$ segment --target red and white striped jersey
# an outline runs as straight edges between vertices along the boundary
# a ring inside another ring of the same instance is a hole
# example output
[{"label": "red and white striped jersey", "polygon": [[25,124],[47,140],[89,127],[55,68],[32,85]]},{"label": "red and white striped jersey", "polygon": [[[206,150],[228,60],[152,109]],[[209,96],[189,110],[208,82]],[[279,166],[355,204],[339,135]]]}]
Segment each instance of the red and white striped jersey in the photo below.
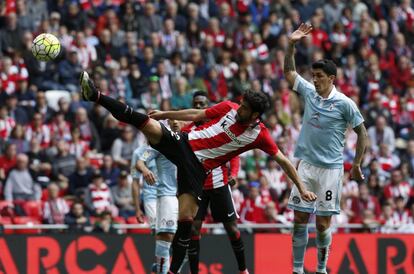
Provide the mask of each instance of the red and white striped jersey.
[{"label": "red and white striped jersey", "polygon": [[[224,186],[228,184],[229,168],[227,163],[214,169],[210,172],[204,182],[203,188],[207,190],[210,189],[215,189]],[[240,165],[240,160],[239,155],[230,160],[229,164],[230,168],[230,175],[236,179],[239,169]],[[194,130],[198,127],[193,123],[188,124],[181,129],[181,131],[186,132],[191,132],[189,131]]]},{"label": "red and white striped jersey", "polygon": [[12,130],[15,126],[16,124],[14,119],[10,117],[6,117],[2,119],[0,119],[0,138],[2,138],[4,140],[8,139],[10,135]]},{"label": "red and white striped jersey", "polygon": [[392,198],[396,198],[400,196],[404,198],[405,202],[406,200],[407,202],[412,195],[412,189],[409,183],[407,182],[401,182],[395,185],[391,184],[391,183],[385,186],[383,192],[386,199]]},{"label": "red and white striped jersey", "polygon": [[188,133],[188,140],[191,147],[196,156],[203,165],[206,171],[209,171],[224,164],[233,158],[246,151],[257,148],[265,152],[270,155],[276,155],[278,151],[278,147],[272,139],[269,132],[263,123],[259,122],[253,126],[239,123],[236,120],[238,105],[229,101],[225,101],[205,110],[206,116],[209,121],[193,130]]}]

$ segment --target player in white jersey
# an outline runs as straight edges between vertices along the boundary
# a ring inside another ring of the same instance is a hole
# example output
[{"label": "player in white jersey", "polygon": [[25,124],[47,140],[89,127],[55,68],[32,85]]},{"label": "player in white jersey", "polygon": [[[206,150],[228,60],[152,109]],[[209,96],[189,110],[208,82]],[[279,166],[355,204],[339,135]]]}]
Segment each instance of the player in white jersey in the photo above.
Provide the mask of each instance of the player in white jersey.
[{"label": "player in white jersey", "polygon": [[[211,170],[224,164],[236,156],[246,151],[257,148],[263,150],[280,165],[299,190],[301,198],[308,202],[316,199],[316,195],[306,189],[293,165],[289,160],[278,148],[264,124],[260,120],[261,115],[271,106],[265,93],[248,90],[243,94],[243,99],[240,105],[226,101],[204,110],[191,109],[177,111],[153,112],[148,115],[135,111],[129,106],[123,103],[103,94],[96,88],[86,72],[82,72],[80,81],[82,98],[99,104],[108,110],[118,120],[135,126],[145,135],[152,147],[159,151],[177,166],[177,175],[179,207],[179,217],[176,233],[172,244],[173,258],[170,267],[170,273],[178,273],[190,242],[192,223],[197,211],[204,181]],[[168,129],[161,123],[156,120],[173,119],[183,121],[195,121],[210,120],[201,127],[187,133],[175,133]]]},{"label": "player in white jersey", "polygon": [[330,227],[332,214],[339,214],[343,171],[343,154],[346,130],[350,125],[358,135],[356,153],[351,171],[351,175],[354,180],[360,181],[364,179],[360,166],[362,161],[367,141],[367,134],[362,116],[355,103],[343,94],[336,90],[334,83],[336,76],[336,65],[330,60],[321,60],[312,64],[312,70],[313,84],[302,78],[296,71],[294,57],[295,43],[307,35],[312,31],[312,26],[302,23],[299,28],[289,36],[289,45],[284,62],[284,73],[286,79],[296,92],[303,97],[305,104],[303,123],[295,151],[295,157],[301,160],[298,168],[299,175],[308,189],[314,192],[318,198],[311,202],[302,200],[297,189],[293,187],[288,205],[294,212],[293,247],[294,266],[293,273],[303,273],[304,254],[308,240],[308,232],[307,225],[310,214],[316,213],[316,243],[318,250],[318,260],[317,273],[326,273],[326,267],[329,249],[332,237]]}]

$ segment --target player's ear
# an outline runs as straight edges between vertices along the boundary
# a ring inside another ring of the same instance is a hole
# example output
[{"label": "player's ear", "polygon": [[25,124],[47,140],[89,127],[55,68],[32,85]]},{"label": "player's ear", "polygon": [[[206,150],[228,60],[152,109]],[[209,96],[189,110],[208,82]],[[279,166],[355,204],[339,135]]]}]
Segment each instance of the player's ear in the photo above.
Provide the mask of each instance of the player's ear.
[{"label": "player's ear", "polygon": [[252,114],[252,118],[255,120],[259,118],[260,114],[259,112],[253,112]]}]

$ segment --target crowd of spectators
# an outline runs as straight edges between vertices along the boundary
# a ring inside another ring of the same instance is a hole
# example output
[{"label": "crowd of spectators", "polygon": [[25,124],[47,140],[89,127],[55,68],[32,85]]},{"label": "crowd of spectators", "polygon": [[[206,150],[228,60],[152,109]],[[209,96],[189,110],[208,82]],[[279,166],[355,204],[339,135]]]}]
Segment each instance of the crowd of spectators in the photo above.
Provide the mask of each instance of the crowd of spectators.
[{"label": "crowd of spectators", "polygon": [[[356,102],[364,115],[369,136],[369,145],[364,158],[363,170],[367,183],[360,184],[350,179],[349,172],[355,152],[356,135],[350,129],[347,133],[344,156],[345,172],[341,205],[342,213],[334,219],[339,224],[358,223],[366,226],[380,224],[383,232],[414,232],[414,88],[413,67],[414,9],[410,0],[360,1],[320,0],[201,0],[197,1],[93,0],[48,0],[7,0],[0,3],[0,149],[1,223],[8,217],[30,215],[34,212],[27,202],[38,202],[41,206],[37,216],[38,221],[53,224],[69,224],[70,230],[81,231],[98,219],[96,231],[110,231],[111,218],[121,221],[134,218],[128,171],[133,150],[143,143],[143,136],[132,127],[120,123],[99,106],[82,101],[79,94],[78,77],[82,70],[89,70],[100,91],[127,102],[141,111],[190,108],[193,90],[206,90],[213,104],[227,99],[237,101],[245,88],[263,92],[271,98],[272,105],[264,120],[278,146],[295,164],[294,147],[301,127],[302,107],[301,99],[291,90],[283,76],[283,61],[288,42],[287,36],[303,21],[313,24],[313,32],[297,46],[296,57],[297,71],[311,81],[310,63],[323,57],[333,59],[338,66],[337,88]],[[259,150],[243,154],[237,185],[233,189],[234,199],[243,223],[291,223],[294,214],[286,206],[291,186],[277,164]],[[37,61],[31,54],[31,44],[34,37],[43,32],[54,33],[61,41],[62,51],[58,59],[46,63]],[[62,90],[66,95],[53,104],[51,95]]]}]

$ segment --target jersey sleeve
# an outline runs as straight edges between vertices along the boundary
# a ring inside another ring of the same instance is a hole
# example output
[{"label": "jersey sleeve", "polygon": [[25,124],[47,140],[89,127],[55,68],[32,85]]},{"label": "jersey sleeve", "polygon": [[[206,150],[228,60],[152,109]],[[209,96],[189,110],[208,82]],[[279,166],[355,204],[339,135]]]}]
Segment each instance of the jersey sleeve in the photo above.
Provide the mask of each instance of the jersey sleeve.
[{"label": "jersey sleeve", "polygon": [[348,98],[346,107],[345,112],[345,118],[348,124],[353,128],[357,127],[359,125],[364,122],[364,119],[355,102]]},{"label": "jersey sleeve", "polygon": [[232,109],[236,109],[238,105],[232,102],[228,101],[224,101],[209,108],[205,110],[206,117],[209,119],[213,119],[218,117],[222,117],[224,115]]},{"label": "jersey sleeve", "polygon": [[263,128],[261,134],[261,139],[259,143],[259,147],[258,148],[266,153],[271,156],[273,156],[277,154],[279,150],[277,145],[276,144],[273,140],[268,130],[263,125]]},{"label": "jersey sleeve", "polygon": [[297,92],[301,95],[303,96],[307,96],[308,94],[313,93],[315,92],[315,88],[313,84],[306,80],[301,76],[299,75],[297,75],[293,86],[293,90]]},{"label": "jersey sleeve", "polygon": [[150,147],[147,147],[140,156],[139,159],[139,160],[143,161],[147,163],[156,158],[159,154],[160,153],[156,150]]}]

